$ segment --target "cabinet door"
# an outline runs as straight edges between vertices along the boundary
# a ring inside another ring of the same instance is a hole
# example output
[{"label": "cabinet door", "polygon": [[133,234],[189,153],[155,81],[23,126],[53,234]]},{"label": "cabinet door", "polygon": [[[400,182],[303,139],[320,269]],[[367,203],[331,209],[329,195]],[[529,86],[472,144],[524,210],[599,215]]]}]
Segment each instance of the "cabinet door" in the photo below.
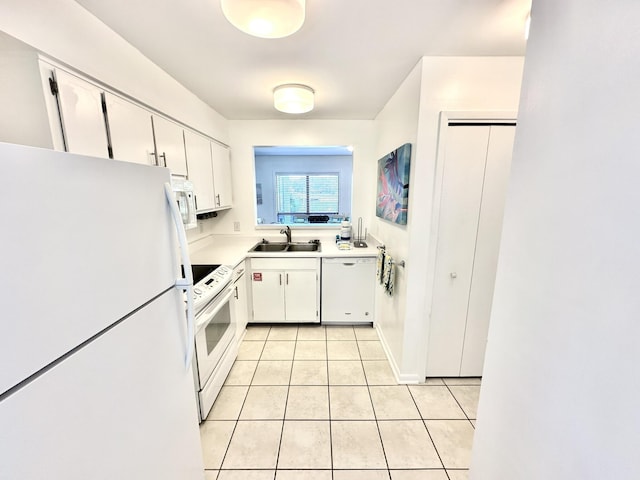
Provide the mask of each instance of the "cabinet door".
[{"label": "cabinet door", "polygon": [[102,105],[101,89],[79,78],[60,70],[56,70],[56,79],[58,86],[58,93],[60,113],[66,146],[68,152],[93,156],[108,158],[108,145]]},{"label": "cabinet door", "polygon": [[253,271],[251,280],[252,288],[253,310],[253,322],[281,322],[285,321],[284,282],[284,273],[280,271],[261,270],[263,271]]},{"label": "cabinet door", "polygon": [[105,93],[105,99],[113,159],[149,165],[156,165],[153,138],[153,133],[150,112],[128,101],[109,93]]},{"label": "cabinet door", "polygon": [[198,212],[210,211],[216,207],[215,200],[211,154],[211,145],[209,140],[201,136],[189,131],[185,131],[185,146],[189,175],[189,180],[193,183],[194,187],[196,202],[196,208]]},{"label": "cabinet door", "polygon": [[229,149],[213,142],[211,144],[213,168],[214,187],[216,198],[216,208],[229,208],[232,204],[232,188],[231,171],[230,154]]},{"label": "cabinet door", "polygon": [[293,270],[285,272],[285,292],[286,314],[286,322],[298,323],[299,322],[318,322],[318,292],[317,275],[316,270]]},{"label": "cabinet door", "polygon": [[243,275],[236,280],[233,302],[231,304],[232,313],[236,326],[236,338],[241,339],[244,334],[248,320],[248,310],[247,287],[246,283],[247,275]]},{"label": "cabinet door", "polygon": [[157,160],[160,166],[165,166],[170,169],[173,175],[187,176],[187,168],[184,145],[183,129],[178,125],[163,118],[154,115],[152,118],[155,141]]}]

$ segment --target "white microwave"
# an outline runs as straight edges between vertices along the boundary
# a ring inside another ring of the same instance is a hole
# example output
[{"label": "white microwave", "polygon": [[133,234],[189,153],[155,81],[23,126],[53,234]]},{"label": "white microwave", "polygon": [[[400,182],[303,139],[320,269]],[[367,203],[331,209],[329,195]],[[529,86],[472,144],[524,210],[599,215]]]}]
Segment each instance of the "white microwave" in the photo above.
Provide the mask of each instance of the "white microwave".
[{"label": "white microwave", "polygon": [[172,179],[172,187],[175,197],[183,222],[185,229],[197,228],[197,223],[195,199],[194,191],[192,182],[189,181],[182,177],[174,177]]}]

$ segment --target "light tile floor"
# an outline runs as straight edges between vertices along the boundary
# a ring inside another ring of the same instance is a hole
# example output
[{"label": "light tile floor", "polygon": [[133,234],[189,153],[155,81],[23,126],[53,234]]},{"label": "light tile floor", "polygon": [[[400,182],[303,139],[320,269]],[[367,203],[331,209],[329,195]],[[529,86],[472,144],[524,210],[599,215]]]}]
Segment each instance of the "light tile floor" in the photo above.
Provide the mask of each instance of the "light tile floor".
[{"label": "light tile floor", "polygon": [[481,379],[429,379],[424,385],[397,385],[375,329],[370,327],[318,326],[250,326],[240,347],[238,357],[207,419],[200,427],[207,480],[467,480]]}]

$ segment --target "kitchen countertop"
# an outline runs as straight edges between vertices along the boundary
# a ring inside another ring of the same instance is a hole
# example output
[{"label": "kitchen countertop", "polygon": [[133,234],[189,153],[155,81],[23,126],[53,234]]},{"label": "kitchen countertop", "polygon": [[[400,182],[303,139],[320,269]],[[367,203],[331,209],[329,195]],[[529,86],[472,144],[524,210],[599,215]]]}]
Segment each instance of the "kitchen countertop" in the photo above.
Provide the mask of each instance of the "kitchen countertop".
[{"label": "kitchen countertop", "polygon": [[[353,248],[349,250],[339,250],[335,242],[335,237],[320,237],[321,247],[320,252],[293,252],[289,253],[275,252],[249,252],[249,249],[264,238],[274,242],[283,242],[283,236],[273,237],[211,234],[190,244],[190,255],[192,264],[219,264],[236,266],[246,258],[252,257],[267,258],[291,258],[354,257],[368,257],[377,256],[377,246],[379,242],[369,236],[366,242],[369,246],[365,248]],[[311,238],[298,235],[294,230],[293,242],[307,242]]]}]

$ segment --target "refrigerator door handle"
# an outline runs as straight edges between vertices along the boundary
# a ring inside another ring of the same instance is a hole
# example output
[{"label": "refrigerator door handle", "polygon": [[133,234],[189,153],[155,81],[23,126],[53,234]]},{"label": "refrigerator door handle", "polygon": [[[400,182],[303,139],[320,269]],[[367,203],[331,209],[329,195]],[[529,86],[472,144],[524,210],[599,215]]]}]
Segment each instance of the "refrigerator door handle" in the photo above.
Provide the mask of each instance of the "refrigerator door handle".
[{"label": "refrigerator door handle", "polygon": [[175,284],[177,288],[186,292],[187,307],[186,311],[187,323],[186,352],[185,359],[186,369],[190,369],[192,360],[195,340],[194,331],[194,326],[193,281],[192,270],[188,252],[188,246],[183,221],[175,199],[171,184],[167,182],[164,185],[165,195],[171,210],[172,215],[176,228],[180,249],[180,253],[184,271],[184,278],[177,278]]}]

